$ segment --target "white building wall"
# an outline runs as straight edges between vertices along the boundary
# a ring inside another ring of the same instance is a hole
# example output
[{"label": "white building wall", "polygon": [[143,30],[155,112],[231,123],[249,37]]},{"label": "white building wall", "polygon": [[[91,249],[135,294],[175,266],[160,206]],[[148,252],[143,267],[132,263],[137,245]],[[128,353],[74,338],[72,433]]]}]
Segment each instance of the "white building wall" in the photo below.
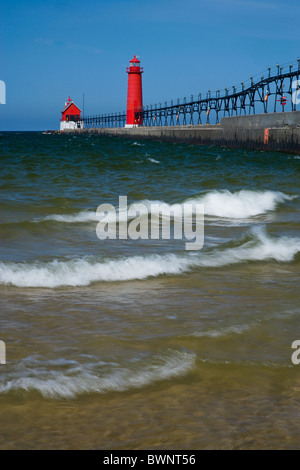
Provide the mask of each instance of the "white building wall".
[{"label": "white building wall", "polygon": [[61,131],[67,129],[83,129],[84,125],[83,121],[77,121],[79,122],[71,121],[60,121],[60,129]]}]

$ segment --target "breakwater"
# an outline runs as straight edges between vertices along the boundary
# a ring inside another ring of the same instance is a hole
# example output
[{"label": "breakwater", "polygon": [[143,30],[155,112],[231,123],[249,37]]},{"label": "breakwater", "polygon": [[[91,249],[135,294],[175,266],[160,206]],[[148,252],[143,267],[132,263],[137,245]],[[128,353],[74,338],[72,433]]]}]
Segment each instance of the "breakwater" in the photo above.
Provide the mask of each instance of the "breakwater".
[{"label": "breakwater", "polygon": [[247,116],[235,116],[222,118],[221,123],[213,125],[158,126],[146,127],[143,126],[130,128],[118,127],[103,128],[95,127],[83,129],[69,130],[65,130],[64,133],[95,133],[101,135],[111,135],[136,139],[148,139],[204,145],[220,145],[235,148],[251,148],[249,149],[280,151],[292,153],[300,153],[300,111],[293,112],[270,113]]}]

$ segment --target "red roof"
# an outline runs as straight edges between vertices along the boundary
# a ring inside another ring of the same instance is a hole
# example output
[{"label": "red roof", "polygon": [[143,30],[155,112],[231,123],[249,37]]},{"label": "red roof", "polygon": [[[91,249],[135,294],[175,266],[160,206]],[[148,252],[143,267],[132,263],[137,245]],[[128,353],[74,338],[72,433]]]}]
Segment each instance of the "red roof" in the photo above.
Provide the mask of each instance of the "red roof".
[{"label": "red roof", "polygon": [[81,112],[81,111],[73,102],[70,97],[69,97],[66,103],[64,109],[60,112],[64,113],[73,103],[75,107]]},{"label": "red roof", "polygon": [[130,63],[140,63],[140,60],[137,59],[135,54],[134,57],[131,61],[130,59]]}]

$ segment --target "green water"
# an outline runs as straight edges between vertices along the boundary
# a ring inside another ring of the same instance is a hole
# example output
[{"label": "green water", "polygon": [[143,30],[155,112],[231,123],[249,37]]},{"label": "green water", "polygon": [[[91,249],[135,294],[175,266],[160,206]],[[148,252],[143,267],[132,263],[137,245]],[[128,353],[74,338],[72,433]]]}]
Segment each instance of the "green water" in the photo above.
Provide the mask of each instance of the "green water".
[{"label": "green water", "polygon": [[[300,206],[300,156],[284,154],[122,139],[114,137],[51,135],[36,133],[1,133],[0,138],[0,339],[6,343],[6,365],[0,365],[0,449],[299,449],[300,415],[300,365],[293,364],[291,343],[300,338],[299,318]],[[98,205],[106,203],[118,208],[119,196],[127,196],[128,205],[138,202],[149,208],[154,201],[183,206],[187,201],[205,205],[204,246],[200,251],[186,251],[184,239],[132,240],[100,240],[96,235]]]}]

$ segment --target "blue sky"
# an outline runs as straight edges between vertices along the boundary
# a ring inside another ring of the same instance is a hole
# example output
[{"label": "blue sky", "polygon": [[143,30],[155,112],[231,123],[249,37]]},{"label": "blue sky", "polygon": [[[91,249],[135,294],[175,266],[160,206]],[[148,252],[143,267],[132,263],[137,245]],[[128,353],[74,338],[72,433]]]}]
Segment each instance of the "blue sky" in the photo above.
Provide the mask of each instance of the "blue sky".
[{"label": "blue sky", "polygon": [[270,66],[295,61],[300,54],[300,35],[299,31],[300,5],[298,0],[205,0],[62,0],[35,0],[25,1],[9,0],[0,4],[0,79],[6,82],[6,105],[0,105],[0,130],[42,130],[59,128],[60,113],[69,95],[80,108],[85,95],[85,114],[94,114],[124,111],[126,107],[127,79],[126,66],[134,54],[138,55],[144,68],[143,81],[143,104],[153,104],[187,96],[239,84],[250,76],[258,74]]}]

